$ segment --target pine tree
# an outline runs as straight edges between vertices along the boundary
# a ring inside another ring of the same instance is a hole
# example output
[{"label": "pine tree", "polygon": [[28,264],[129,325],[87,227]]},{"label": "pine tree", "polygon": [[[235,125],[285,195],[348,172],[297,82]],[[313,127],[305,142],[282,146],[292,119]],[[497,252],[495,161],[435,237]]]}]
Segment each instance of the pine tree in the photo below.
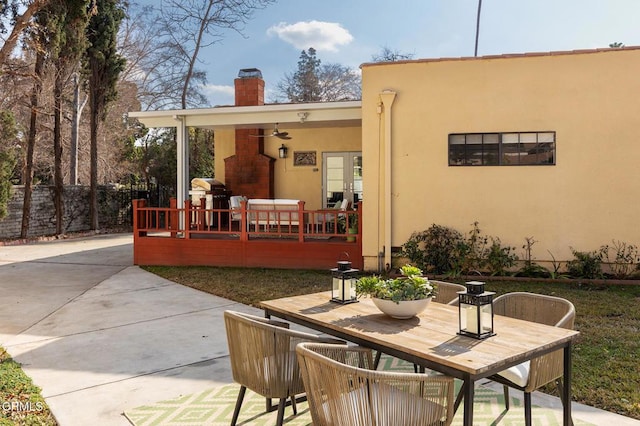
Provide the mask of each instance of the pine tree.
[{"label": "pine tree", "polygon": [[105,119],[107,105],[117,98],[116,86],[120,74],[125,67],[125,59],[117,53],[116,40],[119,26],[125,15],[120,0],[95,0],[96,12],[90,19],[87,29],[87,39],[89,46],[86,52],[84,68],[86,76],[85,80],[89,94],[90,118],[90,226],[93,230],[98,229],[98,201],[97,196],[98,174],[98,131],[99,123]]}]

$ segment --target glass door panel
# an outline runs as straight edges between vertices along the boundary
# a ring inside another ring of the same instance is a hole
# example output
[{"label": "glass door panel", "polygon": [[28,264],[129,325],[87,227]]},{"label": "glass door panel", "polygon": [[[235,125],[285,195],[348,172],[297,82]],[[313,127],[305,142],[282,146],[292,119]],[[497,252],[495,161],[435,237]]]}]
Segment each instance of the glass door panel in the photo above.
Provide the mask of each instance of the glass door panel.
[{"label": "glass door panel", "polygon": [[352,206],[357,202],[362,200],[363,195],[362,178],[362,155],[358,152],[340,152],[336,153],[323,153],[323,208],[339,207],[341,202],[345,199],[351,202]]}]

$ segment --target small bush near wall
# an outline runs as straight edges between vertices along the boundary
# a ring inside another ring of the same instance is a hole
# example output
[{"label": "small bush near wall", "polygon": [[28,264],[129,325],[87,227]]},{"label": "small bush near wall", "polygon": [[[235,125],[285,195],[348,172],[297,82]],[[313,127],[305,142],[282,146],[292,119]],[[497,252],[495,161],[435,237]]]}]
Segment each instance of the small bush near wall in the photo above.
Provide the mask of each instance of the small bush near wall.
[{"label": "small bush near wall", "polygon": [[[427,230],[413,233],[403,247],[399,255],[414,265],[431,274],[444,275],[455,277],[462,275],[510,275],[534,278],[555,278],[598,279],[606,278],[625,279],[640,277],[640,249],[635,245],[613,239],[611,244],[603,245],[597,250],[589,252],[576,250],[571,248],[574,258],[565,262],[557,262],[550,252],[553,262],[553,271],[535,263],[531,255],[532,247],[537,241],[532,237],[525,238],[525,258],[520,269],[514,270],[519,260],[514,247],[503,245],[498,237],[483,236],[476,221],[466,236],[452,228],[434,224]],[[564,263],[566,272],[561,273],[560,267]]]},{"label": "small bush near wall", "polygon": [[492,275],[505,275],[508,269],[513,267],[518,259],[514,247],[503,246],[499,238],[482,235],[478,222],[474,222],[466,237],[456,229],[434,224],[425,231],[413,233],[402,249],[402,255],[408,258],[413,264],[430,273],[441,274],[456,276],[464,274],[487,272]]}]

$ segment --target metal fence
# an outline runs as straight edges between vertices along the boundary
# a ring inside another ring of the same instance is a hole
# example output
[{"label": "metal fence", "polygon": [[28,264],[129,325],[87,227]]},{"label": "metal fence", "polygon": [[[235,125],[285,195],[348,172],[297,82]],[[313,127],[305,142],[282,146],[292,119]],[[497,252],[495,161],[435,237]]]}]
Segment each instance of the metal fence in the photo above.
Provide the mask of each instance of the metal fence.
[{"label": "metal fence", "polygon": [[148,206],[157,207],[169,207],[171,198],[175,196],[175,187],[155,185],[132,185],[123,187],[101,187],[99,191],[99,197],[100,221],[103,226],[112,227],[130,227],[133,223],[133,217],[132,200],[138,199],[142,199],[146,200]]}]

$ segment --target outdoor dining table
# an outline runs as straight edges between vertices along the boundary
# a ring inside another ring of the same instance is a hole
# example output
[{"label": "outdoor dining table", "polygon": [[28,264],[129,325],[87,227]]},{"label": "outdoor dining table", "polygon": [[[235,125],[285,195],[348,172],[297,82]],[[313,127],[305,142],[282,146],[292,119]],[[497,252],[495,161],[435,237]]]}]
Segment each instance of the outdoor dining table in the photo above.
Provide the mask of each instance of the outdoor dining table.
[{"label": "outdoor dining table", "polygon": [[571,346],[579,332],[496,315],[494,319],[494,336],[481,340],[459,335],[458,307],[432,302],[424,312],[410,319],[394,319],[381,313],[369,299],[360,299],[359,303],[341,304],[330,302],[330,291],[259,302],[267,317],[274,316],[381,352],[462,380],[462,393],[464,400],[464,425],[472,426],[473,422],[474,383],[512,366],[562,348],[564,355],[563,425],[571,425]]}]

